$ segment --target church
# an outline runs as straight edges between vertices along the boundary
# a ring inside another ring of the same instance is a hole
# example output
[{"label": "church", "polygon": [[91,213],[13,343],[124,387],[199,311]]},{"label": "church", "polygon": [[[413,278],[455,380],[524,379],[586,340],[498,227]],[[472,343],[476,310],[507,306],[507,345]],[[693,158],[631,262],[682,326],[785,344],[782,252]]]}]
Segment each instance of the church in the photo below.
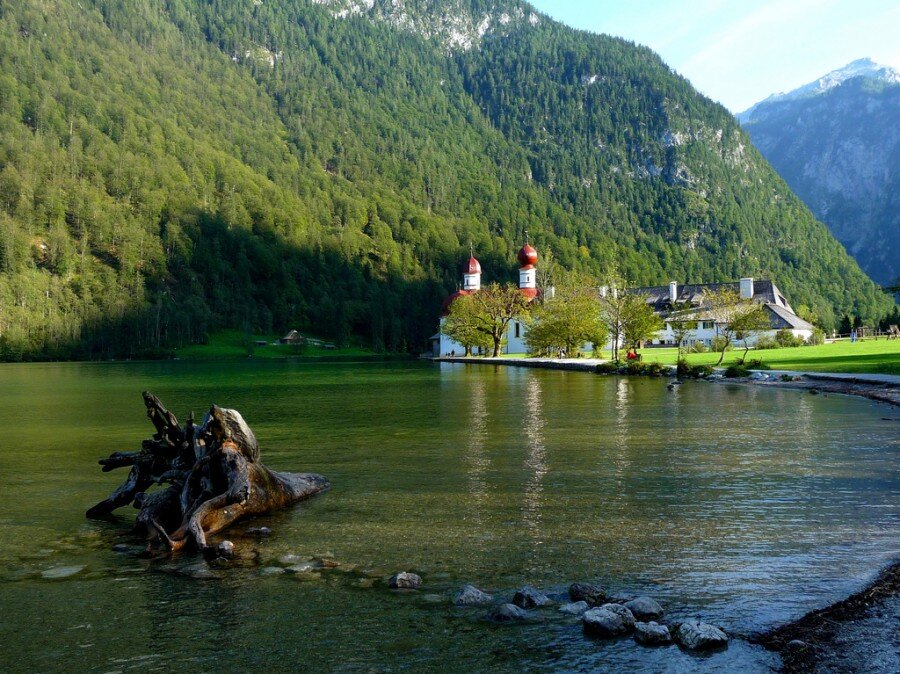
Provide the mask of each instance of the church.
[{"label": "church", "polygon": [[[452,355],[462,356],[465,352],[465,347],[446,336],[443,331],[443,325],[454,301],[460,297],[477,292],[481,289],[482,270],[479,261],[472,255],[464,266],[461,289],[450,295],[443,301],[440,322],[440,331],[431,338],[433,356],[438,357]],[[531,302],[539,297],[540,292],[537,286],[537,272],[538,254],[535,248],[526,242],[516,255],[519,266],[519,277],[518,286],[521,293]],[[524,340],[526,327],[522,322],[514,319],[509,324],[502,348],[504,353],[526,353],[528,350]]]}]

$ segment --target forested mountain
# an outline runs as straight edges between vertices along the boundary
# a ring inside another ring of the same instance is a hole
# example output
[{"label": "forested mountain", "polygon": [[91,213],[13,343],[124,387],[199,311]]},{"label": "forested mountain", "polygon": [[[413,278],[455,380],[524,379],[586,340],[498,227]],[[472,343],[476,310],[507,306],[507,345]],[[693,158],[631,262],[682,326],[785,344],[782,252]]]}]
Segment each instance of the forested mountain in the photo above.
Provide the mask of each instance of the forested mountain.
[{"label": "forested mountain", "polygon": [[860,59],[792,92],[771,97],[738,116],[755,145],[820,220],[824,221],[874,281],[887,285],[900,276],[900,115],[900,72],[865,59]]},{"label": "forested mountain", "polygon": [[796,305],[808,305],[830,326],[844,312],[876,320],[892,306],[764,161],[726,110],[699,95],[653,53],[626,41],[570,30],[514,0],[164,0],[16,0],[0,4],[0,357],[131,356],[194,340],[222,326],[269,331],[293,327],[342,339],[357,333],[378,348],[419,350],[434,329],[441,298],[457,284],[459,263],[472,242],[490,279],[512,279],[514,252],[528,230],[535,245],[553,251],[562,265],[600,275],[615,265],[635,283],[700,282],[750,275],[774,278]]}]

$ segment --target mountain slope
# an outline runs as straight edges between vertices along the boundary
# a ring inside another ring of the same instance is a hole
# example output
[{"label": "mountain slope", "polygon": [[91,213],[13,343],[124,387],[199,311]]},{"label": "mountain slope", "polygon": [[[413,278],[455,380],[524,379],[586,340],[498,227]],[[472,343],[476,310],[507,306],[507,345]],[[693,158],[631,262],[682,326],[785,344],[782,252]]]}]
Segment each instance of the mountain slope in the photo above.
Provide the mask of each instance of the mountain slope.
[{"label": "mountain slope", "polygon": [[452,14],[428,0],[105,1],[48,3],[26,0],[0,5],[0,357],[131,355],[197,339],[221,326],[271,331],[294,327],[345,339],[354,332],[378,347],[419,349],[434,325],[441,297],[457,283],[459,259],[472,242],[489,276],[504,279],[526,230],[564,265],[601,275],[614,264],[636,284],[771,275],[798,305],[809,305],[828,323],[844,312],[877,319],[891,305],[767,165],[724,109],[703,98],[649,51],[621,40],[573,31],[536,14],[526,3],[456,0]]},{"label": "mountain slope", "polygon": [[888,284],[900,275],[900,169],[900,73],[862,58],[796,91],[766,99],[739,116],[756,146],[819,219],[826,223],[832,232],[876,282]]}]

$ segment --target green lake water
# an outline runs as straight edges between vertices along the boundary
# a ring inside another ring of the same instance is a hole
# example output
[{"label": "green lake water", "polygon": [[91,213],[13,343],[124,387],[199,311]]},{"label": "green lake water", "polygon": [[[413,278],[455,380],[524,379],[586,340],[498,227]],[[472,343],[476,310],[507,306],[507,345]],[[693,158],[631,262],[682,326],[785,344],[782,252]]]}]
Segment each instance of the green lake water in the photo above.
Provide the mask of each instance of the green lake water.
[{"label": "green lake water", "polygon": [[[0,634],[2,671],[364,672],[601,671],[770,671],[779,661],[742,638],[825,605],[858,588],[900,551],[900,425],[897,410],[860,399],[769,388],[696,382],[669,393],[664,381],[485,366],[401,364],[201,363],[0,365]],[[96,460],[114,450],[133,450],[151,433],[139,393],[149,388],[180,418],[214,403],[239,409],[261,440],[263,461],[276,470],[319,471],[333,480],[333,491],[284,512],[239,525],[225,534],[252,563],[204,580],[185,575],[206,568],[196,556],[156,562],[112,551],[112,545],[137,543],[127,532],[135,511],[125,507],[114,522],[87,521],[82,513],[120,484],[126,472],[101,473]],[[576,581],[598,581],[623,594],[647,594],[660,600],[672,620],[699,615],[735,635],[727,651],[700,658],[673,647],[647,649],[627,639],[602,643],[584,638],[579,621],[544,609],[532,625],[494,626],[480,620],[485,610],[452,608],[450,594],[469,581],[504,598],[526,582],[555,593]],[[261,573],[287,553],[332,558],[342,566],[311,578]],[[415,571],[424,578],[424,590],[403,595],[389,591],[383,579],[399,570]],[[44,578],[61,567],[85,567],[60,581]],[[264,524],[272,535],[261,539],[246,530]]]}]

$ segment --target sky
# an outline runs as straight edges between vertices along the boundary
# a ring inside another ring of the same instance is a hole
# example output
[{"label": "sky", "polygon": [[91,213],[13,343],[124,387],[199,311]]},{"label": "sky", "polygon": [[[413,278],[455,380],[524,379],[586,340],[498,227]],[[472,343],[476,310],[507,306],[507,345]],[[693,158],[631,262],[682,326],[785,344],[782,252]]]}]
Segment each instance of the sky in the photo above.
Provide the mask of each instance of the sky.
[{"label": "sky", "polygon": [[650,47],[700,91],[735,112],[740,112],[773,93],[790,91],[858,58],[869,57],[879,63],[900,69],[900,0],[530,0],[540,11],[573,27],[619,36]]}]

